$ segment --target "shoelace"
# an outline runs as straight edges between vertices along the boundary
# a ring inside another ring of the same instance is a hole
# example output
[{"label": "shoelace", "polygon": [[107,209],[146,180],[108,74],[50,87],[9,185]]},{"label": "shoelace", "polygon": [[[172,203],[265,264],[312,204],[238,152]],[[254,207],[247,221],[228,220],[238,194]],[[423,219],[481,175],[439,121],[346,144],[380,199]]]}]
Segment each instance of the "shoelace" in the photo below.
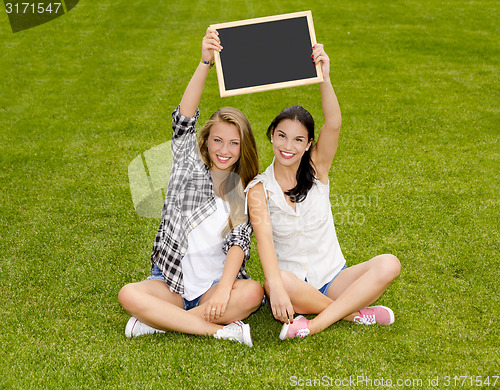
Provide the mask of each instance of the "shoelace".
[{"label": "shoelace", "polygon": [[235,341],[239,341],[241,337],[241,331],[240,329],[232,328],[227,330],[229,330],[229,335],[227,336],[231,337],[229,338]]},{"label": "shoelace", "polygon": [[373,315],[365,314],[361,316],[357,316],[354,318],[354,322],[361,324],[369,325],[376,324],[376,322],[375,315]]},{"label": "shoelace", "polygon": [[310,334],[310,330],[306,328],[302,328],[304,329],[299,329],[296,334],[295,337],[299,338],[303,338]]},{"label": "shoelace", "polygon": [[[222,332],[226,334],[229,339],[235,341],[239,341],[241,337],[242,331],[242,327],[240,323],[236,322],[230,324],[223,328]],[[219,332],[219,330],[216,334],[216,337]]]}]

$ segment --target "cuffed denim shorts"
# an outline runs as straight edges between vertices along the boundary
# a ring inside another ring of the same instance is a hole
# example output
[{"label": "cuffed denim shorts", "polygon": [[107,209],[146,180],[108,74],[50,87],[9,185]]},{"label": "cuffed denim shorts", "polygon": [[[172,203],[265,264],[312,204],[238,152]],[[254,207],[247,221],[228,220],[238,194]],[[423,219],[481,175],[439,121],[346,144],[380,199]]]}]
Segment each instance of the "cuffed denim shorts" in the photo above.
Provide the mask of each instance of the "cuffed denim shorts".
[{"label": "cuffed denim shorts", "polygon": [[[345,264],[342,269],[327,283],[325,285],[318,289],[323,295],[327,296],[328,290],[331,285],[333,282],[339,275],[343,270],[347,268],[347,267]],[[305,280],[307,283],[307,278]]]},{"label": "cuffed denim shorts", "polygon": [[[165,280],[163,276],[161,271],[157,265],[155,265],[151,271],[151,275],[146,279],[151,280],[159,280],[165,282]],[[204,294],[203,294],[198,297],[190,301],[183,298],[184,303],[184,307],[186,311],[198,306],[198,305]],[[220,278],[212,283],[211,287],[217,284],[220,280]]]}]

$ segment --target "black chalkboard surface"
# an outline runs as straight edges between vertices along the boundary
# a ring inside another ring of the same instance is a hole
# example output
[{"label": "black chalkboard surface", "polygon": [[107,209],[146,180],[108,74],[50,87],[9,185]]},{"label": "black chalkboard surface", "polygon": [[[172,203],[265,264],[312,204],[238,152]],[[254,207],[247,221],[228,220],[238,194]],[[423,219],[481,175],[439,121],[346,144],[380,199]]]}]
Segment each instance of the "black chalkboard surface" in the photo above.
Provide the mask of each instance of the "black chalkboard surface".
[{"label": "black chalkboard surface", "polygon": [[322,76],[319,64],[315,66],[311,58],[312,47],[316,42],[311,11],[301,12],[213,25],[218,31],[223,49],[220,53],[215,52],[215,57],[220,93],[222,97],[322,82]]}]

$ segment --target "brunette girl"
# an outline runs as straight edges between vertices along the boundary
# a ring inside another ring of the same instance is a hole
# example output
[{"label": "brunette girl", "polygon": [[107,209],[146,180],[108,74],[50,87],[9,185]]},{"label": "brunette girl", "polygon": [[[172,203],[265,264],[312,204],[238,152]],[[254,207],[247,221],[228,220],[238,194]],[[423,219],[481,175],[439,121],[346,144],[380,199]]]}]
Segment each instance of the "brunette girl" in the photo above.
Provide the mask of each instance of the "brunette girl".
[{"label": "brunette girl", "polygon": [[[378,299],[400,272],[400,261],[393,255],[385,254],[374,257],[368,261],[346,268],[346,263],[337,239],[329,198],[329,173],[337,148],[341,123],[341,112],[330,78],[330,61],[322,45],[318,44],[313,47],[313,60],[320,64],[324,80],[320,85],[322,104],[325,122],[314,145],[314,120],[308,111],[298,106],[289,107],[280,113],[269,126],[267,134],[272,144],[275,157],[273,163],[248,186],[248,206],[257,244],[257,248],[265,276],[264,288],[274,317],[284,323],[280,335],[281,339],[302,337],[319,332],[341,319],[367,325],[374,324],[391,325],[395,319],[391,308],[380,306],[367,307]],[[302,316],[293,318],[295,313],[317,315],[310,321]]]}]

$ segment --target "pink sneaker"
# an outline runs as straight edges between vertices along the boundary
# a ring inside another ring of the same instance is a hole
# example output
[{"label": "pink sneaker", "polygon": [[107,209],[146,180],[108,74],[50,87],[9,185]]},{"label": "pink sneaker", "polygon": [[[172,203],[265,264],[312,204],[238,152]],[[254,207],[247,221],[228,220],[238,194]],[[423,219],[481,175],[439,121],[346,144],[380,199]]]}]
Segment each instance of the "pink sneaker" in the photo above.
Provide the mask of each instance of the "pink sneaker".
[{"label": "pink sneaker", "polygon": [[393,312],[390,308],[383,306],[372,306],[359,310],[360,315],[355,317],[354,320],[355,323],[367,325],[379,324],[386,325],[390,325],[395,322],[395,317]]},{"label": "pink sneaker", "polygon": [[307,336],[310,332],[308,324],[310,321],[301,315],[300,315],[294,319],[293,323],[287,323],[283,324],[283,326],[279,336],[281,340],[289,339],[297,337],[298,338],[303,338]]}]

